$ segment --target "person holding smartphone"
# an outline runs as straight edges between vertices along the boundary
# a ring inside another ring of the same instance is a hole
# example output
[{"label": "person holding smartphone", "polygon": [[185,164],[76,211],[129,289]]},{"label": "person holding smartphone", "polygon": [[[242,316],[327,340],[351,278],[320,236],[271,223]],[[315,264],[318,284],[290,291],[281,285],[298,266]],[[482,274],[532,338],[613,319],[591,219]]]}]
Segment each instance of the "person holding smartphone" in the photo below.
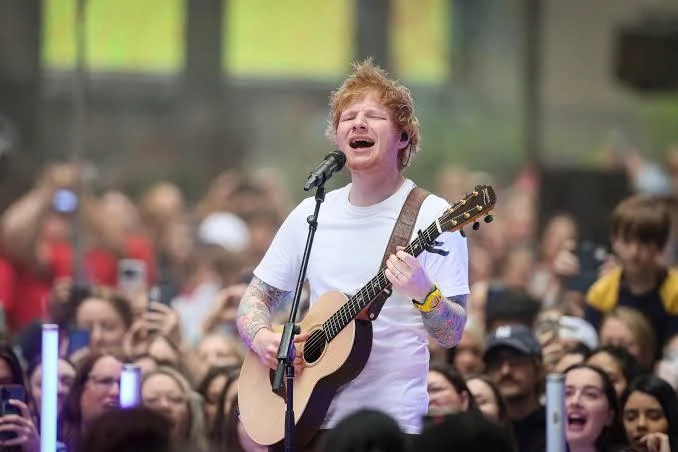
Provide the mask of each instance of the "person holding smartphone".
[{"label": "person holding smartphone", "polygon": [[9,343],[2,342],[0,346],[0,450],[6,451],[40,452],[40,438],[33,415],[29,408],[29,393],[26,387],[24,374],[20,362]]}]

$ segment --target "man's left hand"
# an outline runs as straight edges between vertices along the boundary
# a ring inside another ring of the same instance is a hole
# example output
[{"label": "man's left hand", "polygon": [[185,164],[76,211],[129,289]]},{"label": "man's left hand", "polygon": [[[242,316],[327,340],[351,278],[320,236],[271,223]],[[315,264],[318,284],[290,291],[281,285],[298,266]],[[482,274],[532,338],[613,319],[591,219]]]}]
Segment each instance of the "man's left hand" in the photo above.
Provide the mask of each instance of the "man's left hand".
[{"label": "man's left hand", "polygon": [[392,284],[396,288],[412,299],[423,302],[430,291],[433,285],[419,262],[414,256],[405,252],[404,247],[398,246],[396,253],[391,255],[387,260],[385,274],[387,278]]}]

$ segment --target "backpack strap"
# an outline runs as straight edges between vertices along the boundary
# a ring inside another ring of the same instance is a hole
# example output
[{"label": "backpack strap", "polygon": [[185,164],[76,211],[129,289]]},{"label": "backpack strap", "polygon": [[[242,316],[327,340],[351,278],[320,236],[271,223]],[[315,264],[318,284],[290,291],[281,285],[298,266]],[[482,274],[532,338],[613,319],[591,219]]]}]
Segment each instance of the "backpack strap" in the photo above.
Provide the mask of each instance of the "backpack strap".
[{"label": "backpack strap", "polygon": [[[384,268],[387,260],[391,254],[396,254],[396,246],[404,246],[408,245],[413,232],[415,223],[422,204],[424,199],[431,193],[424,189],[419,187],[414,187],[409,193],[407,198],[402,208],[391,235],[379,268]],[[385,302],[390,296],[392,292],[392,287],[381,292],[370,304],[367,308],[368,320],[375,321],[379,313]]]}]

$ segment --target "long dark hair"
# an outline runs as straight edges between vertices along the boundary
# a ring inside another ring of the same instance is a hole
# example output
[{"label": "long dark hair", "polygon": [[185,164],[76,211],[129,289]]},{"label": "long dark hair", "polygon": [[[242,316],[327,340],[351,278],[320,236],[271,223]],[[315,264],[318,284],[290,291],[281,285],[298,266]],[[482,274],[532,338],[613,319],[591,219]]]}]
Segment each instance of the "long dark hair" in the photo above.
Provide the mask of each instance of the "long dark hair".
[{"label": "long dark hair", "polygon": [[429,372],[436,372],[442,375],[455,389],[457,393],[461,396],[466,393],[468,400],[468,406],[466,411],[480,412],[473,396],[467,386],[466,381],[460,373],[451,365],[443,363],[430,363]]},{"label": "long dark hair", "polygon": [[[512,422],[509,416],[508,409],[505,401],[495,383],[485,375],[476,375],[466,379],[467,385],[470,380],[480,380],[490,388],[497,403],[498,409],[498,424],[506,431],[510,438],[513,450],[517,450],[517,444],[515,439],[515,435]],[[481,411],[479,407],[477,411]],[[477,400],[476,402],[475,401],[477,407]]]},{"label": "long dark hair", "polygon": [[668,432],[666,432],[669,438],[671,451],[678,451],[678,395],[671,385],[662,379],[653,375],[644,375],[631,382],[621,397],[621,401],[620,405],[623,411],[627,403],[629,398],[633,392],[640,392],[655,398],[662,408],[664,415],[668,422]]},{"label": "long dark hair", "polygon": [[231,387],[238,384],[239,376],[234,376],[225,385],[220,394],[217,411],[213,425],[209,435],[209,440],[212,451],[244,452],[240,444],[237,432],[237,424],[239,416],[238,402],[236,398],[227,412],[225,406],[226,398]]},{"label": "long dark hair", "polygon": [[609,406],[613,413],[612,424],[604,427],[595,443],[596,450],[600,452],[615,451],[619,450],[619,446],[625,444],[624,436],[621,421],[621,417],[616,390],[610,378],[606,372],[596,366],[584,363],[578,363],[569,367],[564,373],[565,376],[573,370],[582,369],[587,369],[592,371],[600,377],[603,385],[603,391]]},{"label": "long dark hair", "polygon": [[58,431],[60,435],[59,439],[67,444],[68,450],[77,450],[81,438],[82,424],[82,420],[81,399],[87,382],[94,366],[103,358],[109,356],[123,363],[124,359],[116,353],[105,352],[107,353],[92,353],[85,357],[78,367],[72,388],[63,405]]}]

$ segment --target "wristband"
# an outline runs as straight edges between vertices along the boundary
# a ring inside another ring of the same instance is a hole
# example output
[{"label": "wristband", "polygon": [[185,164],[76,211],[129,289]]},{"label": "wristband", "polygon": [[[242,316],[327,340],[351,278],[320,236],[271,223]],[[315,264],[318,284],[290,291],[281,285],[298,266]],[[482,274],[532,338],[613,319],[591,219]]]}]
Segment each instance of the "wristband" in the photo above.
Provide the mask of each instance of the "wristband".
[{"label": "wristband", "polygon": [[431,291],[428,293],[423,302],[419,302],[416,300],[412,300],[413,304],[419,311],[427,313],[437,308],[440,303],[442,299],[442,294],[437,286],[434,285]]}]

